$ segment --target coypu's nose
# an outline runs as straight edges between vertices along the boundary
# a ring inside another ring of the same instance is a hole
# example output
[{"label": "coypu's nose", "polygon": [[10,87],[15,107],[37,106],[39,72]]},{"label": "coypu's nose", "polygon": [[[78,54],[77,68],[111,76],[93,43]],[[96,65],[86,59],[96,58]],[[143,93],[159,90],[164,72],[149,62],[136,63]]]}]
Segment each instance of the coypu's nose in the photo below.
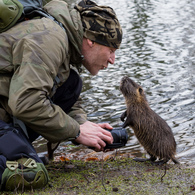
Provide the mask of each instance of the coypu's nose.
[{"label": "coypu's nose", "polygon": [[121,80],[121,84],[124,84],[125,82],[129,83],[134,86],[135,86],[135,85],[134,81],[127,76],[124,76]]},{"label": "coypu's nose", "polygon": [[129,81],[129,78],[126,76],[124,76],[121,80],[120,85],[120,90],[123,92],[126,88],[127,90],[129,83],[128,85]]},{"label": "coypu's nose", "polygon": [[122,89],[123,88],[128,88],[128,91],[134,90],[140,87],[139,85],[127,76],[124,76],[121,80],[120,88]]},{"label": "coypu's nose", "polygon": [[127,81],[129,78],[128,76],[124,76],[121,80],[121,84]]}]

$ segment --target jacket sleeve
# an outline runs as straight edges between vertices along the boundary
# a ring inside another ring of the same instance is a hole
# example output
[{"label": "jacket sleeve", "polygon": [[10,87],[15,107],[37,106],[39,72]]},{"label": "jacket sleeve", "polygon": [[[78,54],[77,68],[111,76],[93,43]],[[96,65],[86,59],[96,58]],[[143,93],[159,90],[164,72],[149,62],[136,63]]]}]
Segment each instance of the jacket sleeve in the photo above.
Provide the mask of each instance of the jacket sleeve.
[{"label": "jacket sleeve", "polygon": [[87,115],[84,110],[83,110],[81,105],[82,101],[82,100],[79,96],[79,98],[72,108],[71,109],[69,113],[67,114],[74,119],[80,124],[82,124],[86,122],[87,120]]},{"label": "jacket sleeve", "polygon": [[[49,30],[37,32],[26,36],[14,44],[13,49],[13,65],[16,67],[12,78],[10,84],[9,98],[8,103],[14,116],[24,122],[28,126],[48,140],[52,142],[56,142],[77,136],[79,129],[79,123],[67,114],[58,106],[51,103],[48,97],[50,96],[53,85],[53,81],[58,72],[58,71],[67,59],[68,53],[68,39],[66,39],[66,33],[56,27]],[[69,73],[69,66],[64,67],[64,74],[67,73],[67,78]]]}]

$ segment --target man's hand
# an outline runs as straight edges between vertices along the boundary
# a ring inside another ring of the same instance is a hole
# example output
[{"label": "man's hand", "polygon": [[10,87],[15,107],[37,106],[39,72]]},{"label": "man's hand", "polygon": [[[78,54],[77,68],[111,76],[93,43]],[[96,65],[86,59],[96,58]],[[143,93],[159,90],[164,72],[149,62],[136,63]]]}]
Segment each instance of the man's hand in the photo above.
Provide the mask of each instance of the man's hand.
[{"label": "man's hand", "polygon": [[110,132],[104,129],[104,128],[109,129],[113,129],[113,127],[107,123],[97,124],[93,123],[89,121],[86,121],[84,124],[80,125],[80,133],[79,137],[75,140],[76,142],[87,146],[95,148],[95,151],[103,151],[106,145],[105,140],[108,144],[112,144],[113,140],[113,138]]}]

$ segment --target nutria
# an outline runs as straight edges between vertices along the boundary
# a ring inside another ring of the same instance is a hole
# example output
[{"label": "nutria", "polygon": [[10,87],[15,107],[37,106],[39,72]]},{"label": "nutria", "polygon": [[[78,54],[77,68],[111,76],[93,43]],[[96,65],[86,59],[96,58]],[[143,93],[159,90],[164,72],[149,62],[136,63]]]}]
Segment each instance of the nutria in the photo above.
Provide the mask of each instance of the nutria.
[{"label": "nutria", "polygon": [[[140,143],[151,157],[148,159],[141,159],[137,158],[133,160],[143,162],[149,160],[155,164],[162,164],[166,163],[171,159],[175,163],[179,163],[175,157],[176,149],[176,143],[171,129],[165,121],[157,114],[151,109],[148,103],[142,87],[126,76],[121,79],[120,89],[122,93],[125,98],[127,109],[121,116],[121,120],[124,121],[123,127],[130,126],[134,131],[135,135]],[[160,160],[156,161],[158,157]]]}]

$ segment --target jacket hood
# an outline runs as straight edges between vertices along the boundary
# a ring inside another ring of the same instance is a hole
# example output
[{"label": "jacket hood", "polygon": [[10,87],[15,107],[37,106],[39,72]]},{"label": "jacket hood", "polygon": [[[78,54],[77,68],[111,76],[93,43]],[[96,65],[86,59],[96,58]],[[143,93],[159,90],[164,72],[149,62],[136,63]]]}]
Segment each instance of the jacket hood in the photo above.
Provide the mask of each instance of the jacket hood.
[{"label": "jacket hood", "polygon": [[58,21],[63,24],[64,27],[68,36],[70,44],[70,49],[71,55],[70,62],[71,64],[76,66],[78,70],[79,69],[80,69],[82,62],[83,57],[82,57],[81,53],[83,37],[83,28],[80,16],[80,13],[75,9],[69,10],[68,5],[67,3],[62,0],[52,0],[44,6],[44,10],[50,14]]}]

